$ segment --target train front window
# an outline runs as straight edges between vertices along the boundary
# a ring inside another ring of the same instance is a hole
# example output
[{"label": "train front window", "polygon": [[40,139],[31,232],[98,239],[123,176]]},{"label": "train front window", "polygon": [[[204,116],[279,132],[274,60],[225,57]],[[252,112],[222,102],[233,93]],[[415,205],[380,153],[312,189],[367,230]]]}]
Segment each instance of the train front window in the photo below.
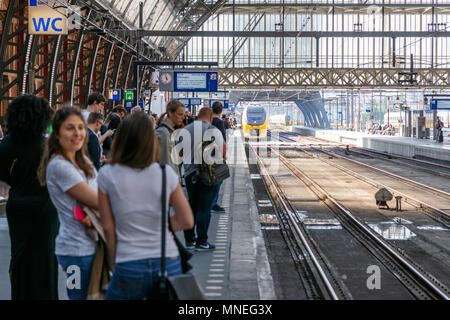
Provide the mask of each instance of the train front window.
[{"label": "train front window", "polygon": [[264,114],[260,113],[258,113],[248,112],[248,113],[247,117],[249,122],[258,121],[263,121],[264,119]]}]

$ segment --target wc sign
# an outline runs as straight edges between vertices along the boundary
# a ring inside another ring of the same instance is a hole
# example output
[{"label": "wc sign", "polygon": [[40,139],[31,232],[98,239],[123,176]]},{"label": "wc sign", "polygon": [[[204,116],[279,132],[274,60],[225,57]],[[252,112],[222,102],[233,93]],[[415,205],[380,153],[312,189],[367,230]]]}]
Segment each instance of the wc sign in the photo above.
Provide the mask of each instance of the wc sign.
[{"label": "wc sign", "polygon": [[58,6],[55,0],[29,0],[28,15],[28,30],[29,34],[42,35],[64,35],[68,34],[68,20],[67,15],[68,9],[64,7]]}]

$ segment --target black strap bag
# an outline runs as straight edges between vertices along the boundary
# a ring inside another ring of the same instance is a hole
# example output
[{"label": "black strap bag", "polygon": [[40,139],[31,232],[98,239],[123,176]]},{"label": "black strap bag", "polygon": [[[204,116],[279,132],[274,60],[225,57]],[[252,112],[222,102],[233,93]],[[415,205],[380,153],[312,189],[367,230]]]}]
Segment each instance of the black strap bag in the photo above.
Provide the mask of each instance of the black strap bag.
[{"label": "black strap bag", "polygon": [[166,219],[167,215],[166,200],[166,176],[165,165],[160,165],[162,170],[162,189],[161,204],[162,208],[161,239],[161,260],[159,278],[157,285],[154,286],[151,291],[148,298],[150,300],[205,300],[203,292],[194,275],[190,273],[172,276],[168,276],[166,270],[165,252],[166,246],[165,240],[166,238]]}]

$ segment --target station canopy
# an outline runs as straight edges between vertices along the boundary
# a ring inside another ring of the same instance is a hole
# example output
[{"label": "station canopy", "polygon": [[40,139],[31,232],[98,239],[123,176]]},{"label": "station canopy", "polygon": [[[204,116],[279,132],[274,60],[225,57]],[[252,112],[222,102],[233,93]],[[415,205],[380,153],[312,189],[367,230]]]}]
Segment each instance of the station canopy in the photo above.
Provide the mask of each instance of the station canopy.
[{"label": "station canopy", "polygon": [[[211,1],[193,0],[147,0],[142,2],[144,3],[143,14],[143,30],[191,31],[196,31],[219,9],[228,1],[226,0]],[[135,0],[97,0],[109,9],[127,25],[132,29],[138,30],[139,26],[139,9],[141,1]],[[146,37],[144,40],[148,41],[154,48],[156,48],[172,59],[176,58],[189,39],[180,37],[160,37]]]}]

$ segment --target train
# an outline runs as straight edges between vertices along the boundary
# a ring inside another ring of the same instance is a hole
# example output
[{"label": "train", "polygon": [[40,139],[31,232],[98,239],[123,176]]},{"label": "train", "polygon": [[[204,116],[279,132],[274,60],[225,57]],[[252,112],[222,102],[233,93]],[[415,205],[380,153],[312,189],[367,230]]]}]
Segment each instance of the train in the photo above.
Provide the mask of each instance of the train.
[{"label": "train", "polygon": [[283,114],[280,114],[276,115],[270,115],[270,117],[269,122],[272,124],[277,124],[281,125],[290,126],[292,125],[292,121],[290,115]]},{"label": "train", "polygon": [[248,139],[259,138],[264,138],[267,136],[268,118],[269,118],[268,113],[264,107],[258,106],[246,106],[242,114],[242,126],[243,134],[244,138]]}]

